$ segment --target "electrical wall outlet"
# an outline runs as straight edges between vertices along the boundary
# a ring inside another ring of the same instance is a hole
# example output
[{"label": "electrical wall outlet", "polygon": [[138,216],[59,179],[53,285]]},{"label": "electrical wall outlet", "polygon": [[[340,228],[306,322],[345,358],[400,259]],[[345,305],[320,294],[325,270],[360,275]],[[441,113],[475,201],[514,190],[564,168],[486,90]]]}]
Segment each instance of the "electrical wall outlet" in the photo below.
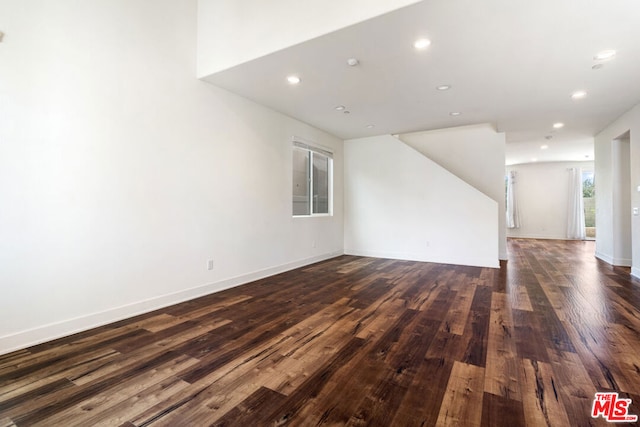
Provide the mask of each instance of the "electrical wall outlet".
[{"label": "electrical wall outlet", "polygon": [[209,270],[213,270],[214,268],[214,261],[213,259],[209,259],[207,262],[207,269]]}]

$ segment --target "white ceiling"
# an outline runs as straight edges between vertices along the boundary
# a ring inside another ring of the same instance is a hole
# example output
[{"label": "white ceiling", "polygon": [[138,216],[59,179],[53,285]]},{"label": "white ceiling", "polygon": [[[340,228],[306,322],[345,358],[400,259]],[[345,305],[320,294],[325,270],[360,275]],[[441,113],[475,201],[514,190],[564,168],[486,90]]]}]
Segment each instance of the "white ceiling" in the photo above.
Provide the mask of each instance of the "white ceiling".
[{"label": "white ceiling", "polygon": [[[593,135],[640,101],[640,0],[425,0],[419,3],[208,76],[205,80],[346,139],[382,134],[395,134],[481,123],[493,123],[499,131],[507,133],[507,164],[527,162],[534,158],[541,161],[593,159]],[[617,57],[596,70],[592,69],[595,54],[605,49],[616,49]],[[412,44],[419,37],[427,37],[433,42],[427,50],[417,51]],[[579,102],[570,98],[571,92],[584,89],[589,95]],[[292,74],[300,75],[302,82],[296,86],[288,85],[286,77]],[[347,66],[347,59],[354,57],[361,61],[357,67]],[[560,131],[551,128],[554,122],[566,123]],[[451,90],[437,91],[435,86],[450,84]],[[345,114],[334,109],[343,104],[351,114]],[[452,111],[462,112],[458,117],[449,116]],[[541,144],[547,144],[549,148],[541,151]]]}]

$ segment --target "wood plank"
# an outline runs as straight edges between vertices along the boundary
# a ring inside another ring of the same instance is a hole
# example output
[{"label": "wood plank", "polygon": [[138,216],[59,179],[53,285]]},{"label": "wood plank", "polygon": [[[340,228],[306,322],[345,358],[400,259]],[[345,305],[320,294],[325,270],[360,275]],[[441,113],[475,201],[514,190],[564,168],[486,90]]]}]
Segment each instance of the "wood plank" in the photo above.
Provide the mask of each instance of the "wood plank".
[{"label": "wood plank", "polygon": [[[379,373],[376,381],[349,419],[348,424],[357,425],[389,425],[393,420],[421,366],[421,362],[437,331],[440,322],[430,319],[427,312],[419,312],[413,320],[398,321],[402,331],[392,352],[388,352],[381,368],[377,369]],[[402,328],[404,323],[407,327]],[[376,349],[375,345],[372,352]]]},{"label": "wood plank", "polygon": [[578,355],[570,352],[565,352],[561,353],[555,352],[551,354],[551,366],[553,371],[556,389],[563,391],[558,395],[567,415],[568,419],[572,421],[575,425],[588,425],[593,421],[590,415],[594,396],[597,391]]},{"label": "wood plank", "polygon": [[3,366],[3,372],[0,376],[0,388],[18,379],[44,372],[59,364],[66,366],[66,361],[88,353],[105,348],[112,348],[113,345],[121,341],[142,336],[149,332],[136,328],[122,328],[125,330],[113,331],[109,334],[105,333],[98,336],[95,340],[87,339],[71,345],[64,345],[58,348],[54,347],[46,351],[32,354],[28,358],[13,362],[8,366]]},{"label": "wood plank", "polygon": [[512,310],[512,316],[514,324],[514,332],[517,354],[520,359],[527,359],[541,361],[549,361],[547,350],[543,339],[538,317],[536,317],[534,312],[518,310]]},{"label": "wood plank", "polygon": [[0,427],[17,427],[16,425],[11,419],[7,418],[0,418]]},{"label": "wood plank", "polygon": [[[344,396],[337,401],[329,398],[329,402],[322,402],[328,395],[321,390],[322,395],[315,399],[316,413],[308,415],[312,419],[320,418],[323,423],[366,423],[377,422],[383,415],[379,411],[399,404],[404,390],[400,383],[411,378],[413,363],[417,359],[421,359],[428,344],[423,344],[422,350],[414,348],[409,350],[408,346],[413,346],[417,342],[411,338],[424,339],[424,337],[406,333],[406,331],[429,322],[422,312],[421,319],[417,310],[405,310],[393,326],[368,347],[364,356],[357,365],[352,363],[344,365],[348,372],[340,371],[335,374],[357,379],[354,383],[358,387],[343,387],[337,396]],[[335,389],[332,379],[327,382],[327,389]],[[345,399],[345,395],[351,398]],[[392,388],[394,392],[390,394]]]},{"label": "wood plank", "polygon": [[76,376],[82,375],[96,370],[120,357],[120,353],[112,349],[100,349],[67,359],[66,363],[58,363],[44,369],[40,372],[35,372],[0,387],[0,403],[10,398],[30,393],[34,390],[39,388],[46,387],[53,382],[62,381],[73,381]]},{"label": "wood plank", "polygon": [[[474,365],[458,362],[454,362],[454,364],[440,409],[436,425],[445,427],[448,426],[463,426],[472,427],[481,425],[483,406],[483,398],[484,368]],[[459,403],[464,401],[464,406]]]},{"label": "wood plank", "polygon": [[510,305],[513,309],[529,311],[533,311],[529,297],[528,293],[525,286],[519,285],[513,286],[514,291],[509,293],[510,299]]},{"label": "wood plank", "polygon": [[[36,422],[34,425],[48,426],[53,425],[77,426],[87,425],[96,426],[102,424],[120,424],[128,420],[128,415],[135,412],[135,403],[123,409],[122,402],[128,400],[130,404],[145,398],[147,393],[158,388],[165,391],[169,389],[173,393],[180,389],[188,387],[188,383],[179,380],[175,375],[184,369],[198,362],[198,361],[185,355],[181,355],[158,366],[152,370],[144,371],[130,377],[105,391],[98,393],[76,405],[62,411],[58,411],[55,415],[48,417],[40,423]],[[119,409],[116,416],[112,410]]]},{"label": "wood plank", "polygon": [[220,427],[238,425],[262,425],[265,421],[272,413],[274,409],[282,405],[287,396],[265,387],[261,387],[248,397],[218,420],[211,424],[212,427]]},{"label": "wood plank", "polygon": [[229,322],[225,320],[220,320],[217,324],[211,325],[199,325],[186,332],[161,339],[155,342],[139,348],[123,357],[108,362],[102,365],[98,368],[87,371],[83,371],[75,375],[70,375],[69,378],[76,384],[80,386],[100,381],[101,379],[112,375],[116,372],[125,371],[130,367],[151,356],[163,353],[169,348],[177,354],[183,354],[175,349],[184,343],[193,340],[197,340]]},{"label": "wood plank", "polygon": [[457,292],[450,309],[447,312],[441,327],[451,334],[462,335],[467,324],[467,320],[470,313],[471,307],[476,289],[478,284],[472,282],[460,288]]},{"label": "wood plank", "polygon": [[47,383],[37,388],[30,388],[30,390],[0,401],[0,407],[3,411],[7,411],[19,405],[24,404],[25,401],[29,401],[34,399],[43,398],[65,388],[72,387],[73,383],[64,377],[55,381]]},{"label": "wood plank", "polygon": [[22,423],[28,425],[39,423],[47,424],[47,419],[56,414],[80,403],[89,396],[93,396],[103,392],[112,388],[131,376],[149,369],[153,369],[179,356],[172,352],[164,352],[137,362],[134,367],[129,367],[118,372],[113,375],[98,382],[72,388],[65,388],[57,393],[43,396],[30,401],[21,408],[21,412],[18,416],[16,410],[7,411],[18,425]]},{"label": "wood plank", "polygon": [[598,390],[611,389],[619,389],[616,379],[613,375],[612,368],[615,372],[615,367],[610,364],[604,362],[613,360],[608,351],[605,347],[605,343],[594,338],[592,333],[586,334],[576,329],[575,325],[566,323],[565,327],[574,342],[577,353],[583,366],[588,373],[591,380]]},{"label": "wood plank", "polygon": [[640,355],[635,351],[639,347],[640,335],[629,329],[625,325],[613,324],[607,329],[608,334],[606,338],[609,344],[610,351],[617,364],[620,379],[618,381],[621,385],[622,389],[626,392],[640,395]]},{"label": "wood plank", "polygon": [[558,396],[558,390],[556,386],[553,371],[550,366],[546,363],[528,359],[521,360],[521,383],[525,425],[540,426],[568,426],[572,425],[570,422],[564,407]]},{"label": "wood plank", "polygon": [[431,426],[436,425],[440,408],[444,398],[450,376],[455,362],[442,358],[428,358],[422,360],[415,376],[396,413],[391,425],[398,427],[417,426]]},{"label": "wood plank", "polygon": [[525,426],[525,420],[523,406],[521,401],[515,400],[485,392],[483,398],[482,420],[481,427],[506,427]]},{"label": "wood plank", "polygon": [[325,386],[330,378],[343,366],[349,362],[364,344],[364,340],[358,338],[354,338],[334,357],[322,366],[299,387],[295,392],[288,396],[284,403],[269,417],[269,423],[280,424],[294,417],[302,408],[309,399],[318,394],[321,389]]},{"label": "wood plank", "polygon": [[[509,400],[522,401],[519,376],[520,372],[518,363],[513,323],[508,305],[508,297],[505,293],[493,292],[492,298],[487,351],[487,358],[484,391]],[[500,405],[501,400],[495,404]]]},{"label": "wood plank", "polygon": [[478,286],[473,298],[465,331],[465,335],[469,338],[462,361],[467,364],[473,364],[477,366],[485,367],[486,362],[491,301],[492,292],[490,287],[486,286]]}]

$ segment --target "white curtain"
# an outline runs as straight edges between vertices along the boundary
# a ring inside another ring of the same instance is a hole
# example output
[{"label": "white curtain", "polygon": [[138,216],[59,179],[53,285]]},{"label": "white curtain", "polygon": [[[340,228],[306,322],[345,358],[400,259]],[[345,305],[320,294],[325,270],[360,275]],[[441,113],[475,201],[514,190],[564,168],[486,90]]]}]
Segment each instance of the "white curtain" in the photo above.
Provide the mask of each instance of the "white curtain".
[{"label": "white curtain", "polygon": [[508,228],[520,228],[520,223],[519,212],[517,204],[516,191],[517,176],[516,171],[510,171],[507,175],[506,204],[506,223]]},{"label": "white curtain", "polygon": [[569,171],[570,178],[569,187],[569,191],[567,229],[567,237],[570,239],[585,239],[586,235],[585,226],[584,203],[583,199],[582,172],[580,168],[570,168]]}]

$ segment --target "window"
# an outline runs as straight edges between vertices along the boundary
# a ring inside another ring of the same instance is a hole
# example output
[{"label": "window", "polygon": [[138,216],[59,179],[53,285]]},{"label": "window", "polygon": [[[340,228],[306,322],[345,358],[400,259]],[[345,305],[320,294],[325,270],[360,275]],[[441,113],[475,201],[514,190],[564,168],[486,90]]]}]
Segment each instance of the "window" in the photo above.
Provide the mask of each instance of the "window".
[{"label": "window", "polygon": [[330,215],[332,208],[332,153],[328,151],[294,140],[293,153],[293,177],[292,200],[292,212],[294,216]]},{"label": "window", "polygon": [[595,239],[596,235],[595,212],[595,180],[593,171],[582,171],[583,191],[583,196],[585,216],[586,238],[589,239]]}]

